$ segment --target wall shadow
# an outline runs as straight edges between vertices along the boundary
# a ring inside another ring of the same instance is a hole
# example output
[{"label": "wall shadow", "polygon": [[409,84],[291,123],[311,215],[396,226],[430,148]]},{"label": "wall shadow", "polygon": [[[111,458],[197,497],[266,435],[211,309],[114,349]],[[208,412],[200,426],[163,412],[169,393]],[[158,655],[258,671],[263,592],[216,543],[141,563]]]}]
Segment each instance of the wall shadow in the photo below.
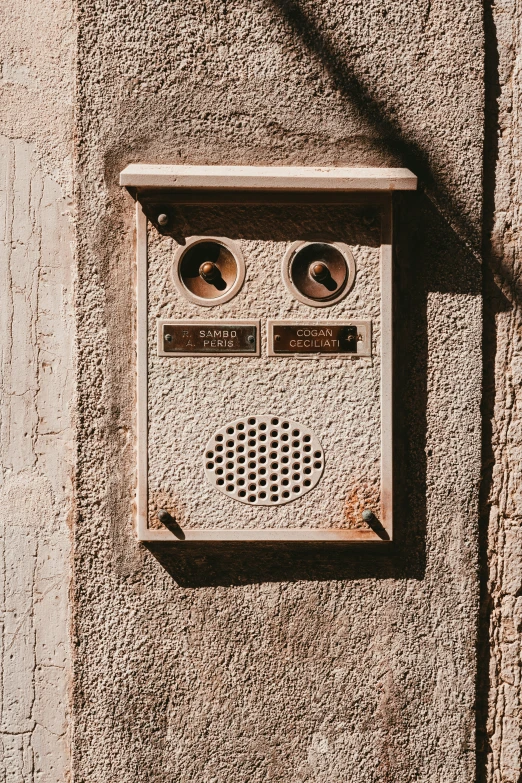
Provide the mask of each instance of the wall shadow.
[{"label": "wall shadow", "polygon": [[[395,196],[394,241],[394,352],[395,498],[393,543],[375,547],[332,544],[272,544],[255,542],[213,543],[147,543],[146,547],[180,585],[188,587],[226,586],[279,581],[366,579],[423,579],[426,566],[426,532],[427,452],[426,440],[428,357],[428,294],[433,291],[478,295],[481,290],[481,271],[473,254],[424,193],[401,193]],[[248,236],[256,236],[256,229],[264,236],[288,237],[288,227],[277,226],[276,215],[270,207],[257,207],[249,214],[254,224],[248,231]],[[321,205],[313,207],[299,207],[295,226],[321,224]],[[190,233],[205,228],[197,222],[205,218],[205,208],[187,210]],[[232,207],[228,213],[228,234],[237,235],[238,211]],[[375,243],[375,224],[366,225],[365,241]],[[222,228],[218,210],[213,213],[216,227]],[[330,227],[338,219],[329,207]],[[358,239],[354,227],[349,229],[351,241]],[[355,207],[346,214],[360,217],[360,211]],[[268,226],[276,221],[271,235]]]},{"label": "wall shadow", "polygon": [[266,0],[284,22],[294,37],[302,43],[311,55],[318,59],[327,72],[334,86],[344,98],[377,132],[379,140],[375,142],[387,157],[412,170],[419,177],[419,187],[427,193],[434,202],[436,208],[453,227],[462,240],[468,243],[479,258],[481,239],[479,222],[473,222],[456,201],[454,192],[434,173],[429,153],[404,133],[396,119],[392,117],[387,107],[377,99],[370,85],[364,83],[351,64],[351,60],[355,58],[349,39],[343,38],[343,51],[338,50],[325,31],[321,30],[299,0]]},{"label": "wall shadow", "polygon": [[194,588],[224,586],[238,586],[271,582],[324,581],[375,578],[397,578],[405,576],[400,557],[396,555],[396,545],[391,544],[392,549],[388,552],[388,545],[370,548],[363,545],[351,547],[335,544],[275,544],[240,542],[203,543],[187,542],[181,546],[177,544],[147,542],[145,546],[180,586]]},{"label": "wall shadow", "polygon": [[[437,205],[448,205],[441,210],[457,228],[458,235],[470,242],[472,248],[482,250],[474,255],[478,263],[481,255],[483,263],[483,297],[484,305],[483,328],[482,468],[479,508],[478,562],[480,577],[480,606],[477,631],[476,732],[477,743],[476,756],[477,783],[487,783],[487,767],[490,745],[487,726],[491,685],[489,672],[491,659],[490,634],[492,603],[488,549],[490,510],[490,494],[493,487],[495,460],[492,438],[495,398],[495,362],[497,350],[497,314],[511,310],[511,304],[500,288],[507,285],[514,300],[520,302],[522,298],[522,280],[514,278],[514,272],[495,251],[492,241],[495,215],[496,172],[499,150],[498,146],[500,81],[498,41],[492,1],[486,0],[483,5],[485,58],[483,177],[482,226],[471,226],[456,204],[452,194],[433,177],[426,152],[404,138],[400,130],[373,99],[369,89],[359,81],[345,60],[316,28],[296,0],[268,0],[284,19],[291,29],[324,64],[339,91],[370,121],[383,137],[383,143],[389,152],[396,155],[419,176],[421,186],[433,194]],[[408,436],[403,432],[400,445],[404,448]],[[411,497],[420,501],[420,495],[414,491]]]},{"label": "wall shadow", "polygon": [[[417,193],[411,196],[398,195],[396,256],[394,266],[395,283],[394,320],[400,336],[395,342],[394,398],[400,402],[394,409],[395,426],[398,436],[394,443],[398,493],[394,511],[394,542],[376,546],[331,544],[275,544],[255,542],[219,542],[149,543],[145,545],[178,584],[187,587],[227,586],[279,581],[315,581],[375,578],[386,579],[423,579],[426,560],[426,392],[427,346],[426,292],[430,282],[425,279],[425,270],[437,270],[441,267],[427,241],[435,233],[439,238],[441,229],[448,234],[447,242],[455,243],[453,229],[444,225],[429,199]],[[238,238],[267,239],[286,242],[304,238],[320,238],[376,247],[380,246],[380,205],[315,204],[279,207],[268,204],[248,206],[192,206],[172,211],[172,221],[182,236],[208,234]],[[430,259],[427,265],[417,263],[417,257]],[[431,231],[425,229],[429,222],[436,223]],[[424,228],[412,233],[411,225]],[[460,268],[452,259],[453,270]]]},{"label": "wall shadow", "polygon": [[491,751],[488,727],[489,714],[491,649],[491,615],[493,608],[492,590],[490,586],[491,568],[489,549],[491,494],[494,484],[495,454],[493,444],[493,424],[495,412],[496,388],[495,369],[498,337],[497,332],[497,315],[510,310],[512,305],[499,286],[506,285],[515,301],[522,300],[522,280],[513,279],[513,269],[507,267],[494,246],[495,201],[497,183],[496,175],[499,156],[499,101],[501,94],[499,71],[499,48],[492,0],[484,0],[485,68],[485,97],[482,254],[484,262],[483,275],[483,386],[482,409],[482,473],[479,504],[479,553],[480,587],[477,639],[476,720],[476,759],[477,783],[486,783],[488,779],[488,761]]}]

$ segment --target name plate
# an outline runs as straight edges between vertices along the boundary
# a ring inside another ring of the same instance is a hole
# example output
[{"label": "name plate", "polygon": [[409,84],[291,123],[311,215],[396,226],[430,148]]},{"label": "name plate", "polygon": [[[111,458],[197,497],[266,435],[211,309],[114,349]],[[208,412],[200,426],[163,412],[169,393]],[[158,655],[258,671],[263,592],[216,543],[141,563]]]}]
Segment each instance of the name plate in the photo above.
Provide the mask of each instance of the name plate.
[{"label": "name plate", "polygon": [[259,356],[259,321],[238,321],[158,320],[158,354],[162,356]]},{"label": "name plate", "polygon": [[320,355],[325,356],[344,357],[371,356],[371,321],[330,321],[268,321],[268,356],[275,356],[295,355],[307,357]]}]

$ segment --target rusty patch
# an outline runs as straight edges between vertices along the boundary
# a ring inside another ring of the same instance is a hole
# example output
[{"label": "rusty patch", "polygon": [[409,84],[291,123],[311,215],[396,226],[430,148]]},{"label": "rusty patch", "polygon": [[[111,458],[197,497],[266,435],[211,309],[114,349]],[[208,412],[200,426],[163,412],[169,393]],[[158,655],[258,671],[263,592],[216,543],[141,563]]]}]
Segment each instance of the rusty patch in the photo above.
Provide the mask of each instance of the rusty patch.
[{"label": "rusty patch", "polygon": [[364,510],[371,510],[378,518],[380,514],[380,489],[372,484],[359,483],[351,488],[345,499],[344,514],[344,518],[349,528],[356,529],[370,529],[369,525],[362,519],[362,514]]},{"label": "rusty patch", "polygon": [[166,491],[161,490],[149,493],[148,504],[148,529],[168,529],[158,520],[158,509],[164,509],[169,512],[175,520],[177,516],[177,504],[172,494]]}]

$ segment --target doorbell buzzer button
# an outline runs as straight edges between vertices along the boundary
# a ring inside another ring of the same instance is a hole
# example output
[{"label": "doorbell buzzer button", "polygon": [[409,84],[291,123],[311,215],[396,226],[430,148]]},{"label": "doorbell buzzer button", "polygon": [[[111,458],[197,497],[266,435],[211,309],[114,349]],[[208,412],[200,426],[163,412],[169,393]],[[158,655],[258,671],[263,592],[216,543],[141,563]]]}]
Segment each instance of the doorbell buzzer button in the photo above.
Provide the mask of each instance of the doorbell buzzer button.
[{"label": "doorbell buzzer button", "polygon": [[181,295],[193,302],[206,307],[221,304],[228,301],[238,293],[244,281],[246,269],[242,253],[238,245],[226,237],[189,237],[185,244],[178,247],[175,253],[172,271],[174,284]]},{"label": "doorbell buzzer button", "polygon": [[282,267],[283,281],[290,292],[299,301],[312,307],[322,307],[334,304],[347,295],[354,283],[356,269],[353,255],[349,247],[342,243],[314,242],[304,242],[300,241],[293,244],[284,256]]}]

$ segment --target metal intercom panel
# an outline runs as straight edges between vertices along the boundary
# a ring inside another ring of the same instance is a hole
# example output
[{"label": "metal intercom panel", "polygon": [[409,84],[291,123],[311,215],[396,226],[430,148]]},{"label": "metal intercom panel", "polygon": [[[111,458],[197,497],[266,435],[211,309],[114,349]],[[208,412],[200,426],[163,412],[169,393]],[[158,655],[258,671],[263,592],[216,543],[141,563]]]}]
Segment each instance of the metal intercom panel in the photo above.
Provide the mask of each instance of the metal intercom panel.
[{"label": "metal intercom panel", "polygon": [[405,169],[317,169],[237,167],[133,166],[122,172],[121,182],[137,197],[138,333],[138,535],[141,540],[236,540],[384,542],[392,539],[393,480],[392,383],[392,190],[415,188],[416,178]]}]

